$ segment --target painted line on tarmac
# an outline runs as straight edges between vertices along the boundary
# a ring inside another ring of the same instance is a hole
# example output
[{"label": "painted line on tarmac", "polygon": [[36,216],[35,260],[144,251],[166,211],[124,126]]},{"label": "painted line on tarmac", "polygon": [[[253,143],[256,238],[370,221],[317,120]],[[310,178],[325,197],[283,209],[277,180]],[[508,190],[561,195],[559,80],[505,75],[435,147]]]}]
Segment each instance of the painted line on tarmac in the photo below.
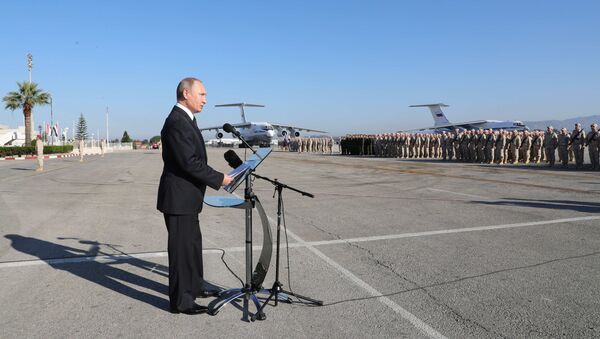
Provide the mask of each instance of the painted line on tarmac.
[{"label": "painted line on tarmac", "polygon": [[581,221],[600,220],[600,216],[588,216],[586,217],[579,217],[559,219],[531,222],[508,224],[501,225],[483,226],[463,228],[439,230],[409,233],[394,234],[388,235],[341,239],[322,241],[315,241],[307,243],[312,246],[328,245],[332,244],[349,243],[363,242],[385,240],[406,238],[446,234],[460,233],[504,229],[516,228],[566,223]]},{"label": "painted line on tarmac", "polygon": [[453,194],[458,195],[481,199],[490,199],[488,198],[483,196],[470,194],[463,193],[445,190],[441,189],[431,188],[425,188],[425,190],[428,190],[440,192],[449,193]]},{"label": "painted line on tarmac", "polygon": [[431,338],[447,338],[429,325],[390,299],[345,268],[339,264],[309,243],[306,242],[298,236],[289,230],[286,230],[290,236],[301,244],[304,244],[307,249],[333,267],[341,273],[354,284],[368,292],[371,296],[376,297],[378,301],[389,307],[403,318],[411,323],[416,328],[427,335]]},{"label": "painted line on tarmac", "polygon": [[[417,232],[353,238],[317,241],[290,243],[288,247],[295,248],[350,243],[375,241],[417,237],[444,234],[462,233],[469,232],[516,228],[574,222],[581,221],[600,220],[600,216],[589,216],[585,217],[580,217],[548,220],[532,222],[486,226]],[[168,256],[166,251],[159,251],[155,252],[151,252],[128,254],[126,255],[122,254],[95,256],[83,256],[67,258],[41,259],[24,260],[0,262],[0,269],[5,268],[44,265],[52,265],[78,263],[93,262],[111,262],[113,261],[164,257]],[[244,252],[246,247],[240,246],[236,247],[222,248],[228,253]],[[203,249],[203,254],[222,254],[221,250],[211,249]],[[262,246],[253,246],[253,251],[260,251]]]}]

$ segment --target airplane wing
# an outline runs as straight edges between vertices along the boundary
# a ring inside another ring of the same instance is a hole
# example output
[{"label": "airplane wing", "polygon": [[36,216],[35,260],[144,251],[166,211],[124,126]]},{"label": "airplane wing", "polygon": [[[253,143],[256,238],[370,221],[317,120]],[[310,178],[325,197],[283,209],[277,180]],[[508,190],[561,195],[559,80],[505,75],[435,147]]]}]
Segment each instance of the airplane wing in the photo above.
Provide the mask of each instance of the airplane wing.
[{"label": "airplane wing", "polygon": [[467,129],[476,129],[481,127],[488,121],[484,120],[475,120],[477,121],[473,121],[454,123],[444,124],[422,128],[417,129],[415,130],[421,131],[425,130],[446,129],[454,129],[458,128]]},{"label": "airplane wing", "polygon": [[[217,131],[219,130],[223,130],[223,126],[222,125],[220,126],[208,127],[200,128],[199,127],[200,131],[208,131],[213,130]],[[249,123],[239,123],[235,124],[231,124],[233,127],[238,128],[245,127],[249,127],[252,125]]]},{"label": "airplane wing", "polygon": [[288,125],[281,124],[275,123],[270,123],[275,129],[282,130],[296,130],[309,132],[324,133],[324,134],[329,132],[317,130],[300,127]]}]

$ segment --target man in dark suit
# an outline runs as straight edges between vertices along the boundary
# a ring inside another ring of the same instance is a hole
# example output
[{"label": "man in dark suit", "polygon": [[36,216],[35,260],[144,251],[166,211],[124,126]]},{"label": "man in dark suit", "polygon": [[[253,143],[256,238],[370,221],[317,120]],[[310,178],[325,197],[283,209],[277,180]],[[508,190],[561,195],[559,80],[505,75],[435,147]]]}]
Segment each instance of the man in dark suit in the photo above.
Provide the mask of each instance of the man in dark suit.
[{"label": "man in dark suit", "polygon": [[207,186],[217,190],[223,185],[229,184],[232,178],[211,168],[208,164],[204,141],[193,114],[201,112],[206,100],[206,89],[200,80],[193,78],[185,78],[177,86],[177,102],[165,122],[161,132],[162,154],[164,166],[159,185],[157,207],[163,214],[168,232],[169,286],[170,311],[174,313],[197,314],[207,312],[207,307],[195,304],[195,298],[210,295],[211,291],[203,290],[202,239],[198,216],[202,209],[204,195]]}]

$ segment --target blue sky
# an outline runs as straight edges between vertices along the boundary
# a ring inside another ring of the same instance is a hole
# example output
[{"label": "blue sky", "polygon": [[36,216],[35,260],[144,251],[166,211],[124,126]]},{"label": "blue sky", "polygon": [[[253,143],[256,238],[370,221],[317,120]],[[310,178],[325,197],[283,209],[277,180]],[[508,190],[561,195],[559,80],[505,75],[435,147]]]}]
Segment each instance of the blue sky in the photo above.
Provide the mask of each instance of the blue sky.
[{"label": "blue sky", "polygon": [[[232,108],[214,108],[214,104],[242,101],[263,104],[265,108],[247,109],[249,120],[285,123],[326,130],[336,135],[357,132],[385,132],[428,126],[433,122],[427,109],[407,108],[412,104],[443,102],[451,106],[444,110],[451,121],[495,119],[546,120],[599,114],[595,100],[600,92],[600,20],[600,1],[341,1],[144,1],[3,1],[0,25],[0,96],[16,89],[16,81],[27,81],[26,53],[31,52],[34,58],[33,80],[54,96],[54,112],[62,126],[69,126],[83,112],[91,132],[104,134],[104,111],[109,105],[110,137],[121,136],[124,130],[137,139],[159,134],[163,121],[174,103],[176,84],[184,76],[197,76],[205,82],[209,103],[198,117],[201,127],[239,121],[239,112]],[[22,113],[6,111],[1,106],[0,124],[22,125]],[[34,111],[35,123],[50,119],[50,107],[41,107]]]}]

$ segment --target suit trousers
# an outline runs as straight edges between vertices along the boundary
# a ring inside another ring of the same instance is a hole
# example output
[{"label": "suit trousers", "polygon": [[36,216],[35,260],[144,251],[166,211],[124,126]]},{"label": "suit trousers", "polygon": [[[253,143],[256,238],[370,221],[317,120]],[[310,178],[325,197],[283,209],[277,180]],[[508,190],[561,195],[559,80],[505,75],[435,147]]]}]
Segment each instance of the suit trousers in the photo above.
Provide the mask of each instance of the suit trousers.
[{"label": "suit trousers", "polygon": [[200,294],[203,281],[202,235],[201,234],[198,215],[177,215],[163,214],[168,232],[168,250],[169,272],[169,292],[170,308],[182,311],[193,307],[195,298]]}]

